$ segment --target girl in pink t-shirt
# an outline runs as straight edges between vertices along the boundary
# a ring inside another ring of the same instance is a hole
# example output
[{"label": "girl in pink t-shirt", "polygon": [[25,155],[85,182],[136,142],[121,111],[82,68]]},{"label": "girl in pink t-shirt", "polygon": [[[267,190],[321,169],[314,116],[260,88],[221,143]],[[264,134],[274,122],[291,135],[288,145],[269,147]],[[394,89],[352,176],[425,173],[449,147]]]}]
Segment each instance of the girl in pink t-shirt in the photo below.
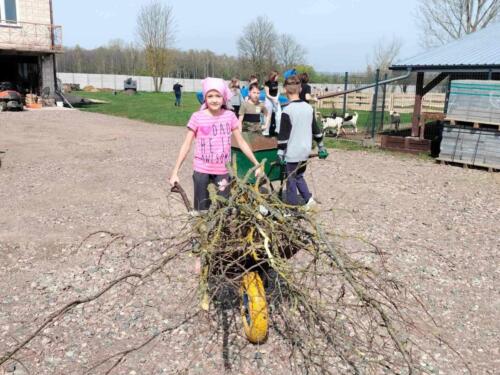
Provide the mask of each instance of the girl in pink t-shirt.
[{"label": "girl in pink t-shirt", "polygon": [[[216,78],[206,78],[202,83],[203,89],[204,103],[198,112],[193,113],[188,123],[188,132],[182,145],[169,182],[172,186],[179,181],[178,173],[180,168],[191,148],[192,142],[196,139],[193,165],[194,199],[194,209],[198,211],[208,210],[210,203],[208,185],[214,182],[219,188],[219,194],[228,198],[230,177],[226,166],[231,160],[231,142],[232,136],[242,151],[255,166],[259,165],[251,149],[242,137],[239,128],[239,122],[234,113],[226,109],[226,104],[231,97],[231,92],[223,80]],[[260,168],[255,172],[260,174]]]}]

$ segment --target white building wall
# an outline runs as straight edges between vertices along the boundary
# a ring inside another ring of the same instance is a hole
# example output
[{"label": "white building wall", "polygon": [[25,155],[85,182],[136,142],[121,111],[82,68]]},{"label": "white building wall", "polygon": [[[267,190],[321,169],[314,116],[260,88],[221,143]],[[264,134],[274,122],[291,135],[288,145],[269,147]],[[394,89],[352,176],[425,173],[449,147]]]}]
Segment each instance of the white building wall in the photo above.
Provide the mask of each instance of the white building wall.
[{"label": "white building wall", "polygon": [[0,49],[8,50],[31,51],[50,51],[52,43],[51,34],[51,29],[47,26],[51,24],[50,4],[49,0],[17,0],[17,24],[0,22]]},{"label": "white building wall", "polygon": [[[132,79],[137,81],[138,91],[154,91],[154,86],[152,77],[142,76],[118,75],[96,74],[61,73],[57,73],[57,77],[64,83],[79,84],[82,89],[86,86],[90,85],[99,89],[104,89],[123,90],[125,80],[131,77]],[[161,89],[162,92],[173,92],[173,86],[177,81],[183,86],[183,92],[194,92],[202,90],[201,79],[180,79],[164,77]]]},{"label": "white building wall", "polygon": [[50,4],[49,0],[17,0],[18,4],[18,15],[19,21],[24,22],[44,24],[48,25],[51,24],[50,9]]}]

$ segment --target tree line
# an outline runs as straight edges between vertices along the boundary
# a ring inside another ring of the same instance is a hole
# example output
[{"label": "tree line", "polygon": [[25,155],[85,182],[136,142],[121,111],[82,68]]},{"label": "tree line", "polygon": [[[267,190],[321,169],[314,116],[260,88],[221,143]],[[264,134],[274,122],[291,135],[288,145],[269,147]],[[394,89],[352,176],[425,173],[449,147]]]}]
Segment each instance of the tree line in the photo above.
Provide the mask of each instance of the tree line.
[{"label": "tree line", "polygon": [[[86,49],[79,46],[65,48],[64,54],[57,55],[57,70],[63,72],[98,74],[140,75],[151,76],[146,60],[146,55],[143,49],[136,44],[125,42],[121,40],[112,40],[107,45],[92,49]],[[210,76],[221,77],[228,80],[234,77],[238,77],[243,80],[247,79],[250,74],[256,74],[248,62],[237,57],[217,54],[209,50],[193,50],[183,51],[175,49],[168,49],[167,53],[171,60],[164,76],[191,79],[200,79]],[[308,72],[314,82],[343,83],[343,73],[324,73],[316,72],[312,66],[305,64],[298,64],[294,66],[301,71]],[[281,71],[279,65],[274,65],[275,68]]]}]

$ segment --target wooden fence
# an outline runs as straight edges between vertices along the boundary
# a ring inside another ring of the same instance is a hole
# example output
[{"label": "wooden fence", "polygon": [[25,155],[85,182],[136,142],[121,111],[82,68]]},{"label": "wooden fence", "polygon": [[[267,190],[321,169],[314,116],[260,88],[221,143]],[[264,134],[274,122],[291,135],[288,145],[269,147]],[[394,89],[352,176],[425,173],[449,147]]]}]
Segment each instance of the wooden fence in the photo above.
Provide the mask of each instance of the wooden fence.
[{"label": "wooden fence", "polygon": [[[387,94],[385,102],[385,111],[396,111],[400,113],[412,113],[414,108],[415,94]],[[373,94],[360,92],[356,93],[351,93],[347,95],[347,109],[351,111],[371,111],[373,103]],[[445,93],[428,93],[423,97],[422,108],[422,112],[434,112],[443,113],[445,104]],[[325,108],[339,110],[343,109],[343,96],[323,99],[318,102],[318,108]],[[380,110],[382,94],[378,99]]]}]

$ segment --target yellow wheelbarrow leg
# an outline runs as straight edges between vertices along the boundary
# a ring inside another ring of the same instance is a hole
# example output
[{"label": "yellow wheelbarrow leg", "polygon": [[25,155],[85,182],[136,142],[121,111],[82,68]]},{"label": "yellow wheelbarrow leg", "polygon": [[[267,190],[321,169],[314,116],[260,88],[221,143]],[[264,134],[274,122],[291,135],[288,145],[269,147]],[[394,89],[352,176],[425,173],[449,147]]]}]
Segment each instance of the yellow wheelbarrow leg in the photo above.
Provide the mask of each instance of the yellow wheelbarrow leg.
[{"label": "yellow wheelbarrow leg", "polygon": [[242,282],[240,289],[241,303],[241,314],[244,331],[247,338],[251,343],[256,344],[262,343],[266,340],[268,331],[268,311],[266,298],[263,283],[258,273],[256,272],[249,272],[243,275]]}]

